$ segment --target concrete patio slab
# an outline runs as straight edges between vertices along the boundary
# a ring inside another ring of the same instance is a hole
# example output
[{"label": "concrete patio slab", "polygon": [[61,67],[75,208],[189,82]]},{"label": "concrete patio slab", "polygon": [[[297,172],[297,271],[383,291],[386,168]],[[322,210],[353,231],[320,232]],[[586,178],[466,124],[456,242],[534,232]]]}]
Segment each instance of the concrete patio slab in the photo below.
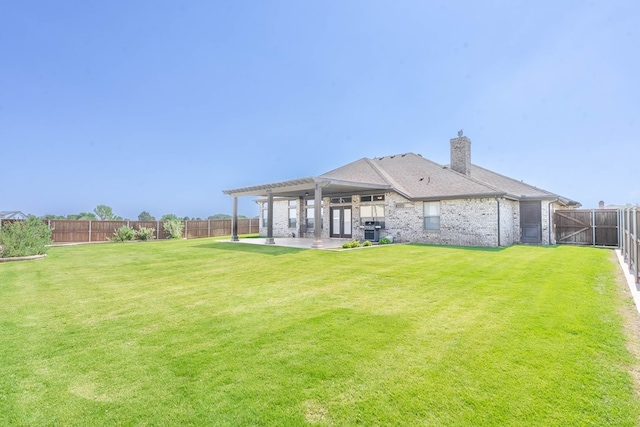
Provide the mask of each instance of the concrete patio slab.
[{"label": "concrete patio slab", "polygon": [[274,237],[275,244],[266,244],[266,237],[261,237],[259,238],[240,238],[238,242],[228,241],[229,243],[240,244],[248,244],[272,246],[277,246],[307,249],[322,249],[329,250],[342,248],[343,243],[351,241],[353,239],[329,238],[322,239],[322,247],[317,248],[311,246],[315,244],[315,238],[302,238],[280,237]]}]

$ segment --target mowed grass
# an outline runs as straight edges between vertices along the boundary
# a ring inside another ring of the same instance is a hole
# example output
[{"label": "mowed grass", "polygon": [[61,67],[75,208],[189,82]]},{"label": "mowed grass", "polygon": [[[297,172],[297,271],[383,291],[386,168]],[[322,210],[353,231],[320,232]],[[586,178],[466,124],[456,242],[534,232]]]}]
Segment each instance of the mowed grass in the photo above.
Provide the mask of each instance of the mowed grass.
[{"label": "mowed grass", "polygon": [[638,426],[639,408],[629,370],[638,364],[627,349],[620,310],[630,303],[620,295],[610,251],[589,248],[513,246],[502,250],[405,245],[328,252],[199,240],[55,247],[44,260],[0,264],[0,425],[127,425],[146,426],[177,425],[268,426],[326,425],[539,426]]}]

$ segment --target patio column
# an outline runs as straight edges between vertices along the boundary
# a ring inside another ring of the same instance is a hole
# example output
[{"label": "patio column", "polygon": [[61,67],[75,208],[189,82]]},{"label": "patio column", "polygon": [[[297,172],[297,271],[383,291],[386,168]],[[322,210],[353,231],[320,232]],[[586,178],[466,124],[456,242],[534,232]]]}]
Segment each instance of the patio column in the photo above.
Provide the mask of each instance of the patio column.
[{"label": "patio column", "polygon": [[267,191],[268,196],[267,217],[267,236],[265,244],[275,244],[273,236],[273,194],[271,189]]},{"label": "patio column", "polygon": [[311,247],[314,248],[323,248],[322,239],[322,231],[321,227],[322,219],[321,212],[322,214],[322,209],[321,205],[322,201],[322,188],[319,183],[315,182],[314,199],[314,234],[315,240]]},{"label": "patio column", "polygon": [[233,204],[232,225],[232,235],[231,240],[234,241],[239,241],[238,234],[238,200],[237,196],[233,196]]}]

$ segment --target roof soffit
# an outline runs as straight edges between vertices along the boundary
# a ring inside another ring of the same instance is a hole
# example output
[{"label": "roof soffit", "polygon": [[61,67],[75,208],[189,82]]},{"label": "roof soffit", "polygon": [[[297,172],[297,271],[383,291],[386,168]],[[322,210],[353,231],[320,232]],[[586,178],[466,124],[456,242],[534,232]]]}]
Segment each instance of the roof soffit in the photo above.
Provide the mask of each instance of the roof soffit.
[{"label": "roof soffit", "polygon": [[391,186],[387,184],[382,185],[365,182],[359,182],[321,177],[308,177],[306,178],[284,181],[223,191],[223,193],[234,197],[249,196],[268,196],[270,193],[275,196],[282,197],[294,197],[307,196],[314,192],[317,184],[322,188],[323,194],[329,195],[336,194],[355,193],[370,190],[387,190]]}]

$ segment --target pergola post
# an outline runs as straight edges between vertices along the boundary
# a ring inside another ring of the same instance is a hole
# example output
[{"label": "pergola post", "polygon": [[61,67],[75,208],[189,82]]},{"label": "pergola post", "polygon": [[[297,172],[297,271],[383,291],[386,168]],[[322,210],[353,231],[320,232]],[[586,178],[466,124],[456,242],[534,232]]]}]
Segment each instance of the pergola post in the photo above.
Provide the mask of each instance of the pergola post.
[{"label": "pergola post", "polygon": [[322,237],[322,231],[321,227],[322,221],[322,205],[322,188],[318,182],[315,183],[314,196],[314,242],[311,247],[314,248],[323,248]]},{"label": "pergola post", "polygon": [[232,226],[232,236],[231,240],[234,241],[239,241],[238,232],[238,200],[237,196],[233,196],[233,205]]},{"label": "pergola post", "polygon": [[267,191],[268,196],[267,209],[267,236],[265,244],[275,244],[275,241],[273,237],[273,194],[271,189]]}]

